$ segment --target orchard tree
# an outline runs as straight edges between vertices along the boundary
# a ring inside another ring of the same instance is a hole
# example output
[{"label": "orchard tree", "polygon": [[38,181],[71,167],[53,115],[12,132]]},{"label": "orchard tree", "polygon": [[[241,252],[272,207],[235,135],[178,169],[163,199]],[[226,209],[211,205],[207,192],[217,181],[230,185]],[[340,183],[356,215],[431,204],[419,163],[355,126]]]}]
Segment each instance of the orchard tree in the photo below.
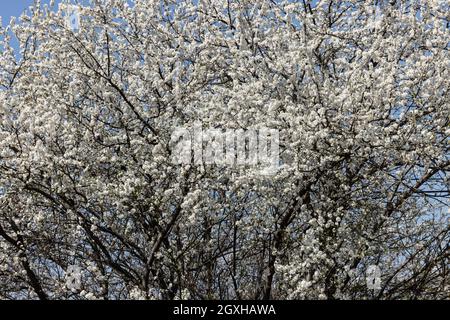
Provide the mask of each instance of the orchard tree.
[{"label": "orchard tree", "polygon": [[[449,149],[450,19],[448,2],[436,0],[358,0],[344,1],[322,0],[210,0],[188,1],[156,0],[94,0],[74,5],[36,3],[19,18],[0,30],[0,299],[449,299],[449,248]],[[279,133],[277,170],[266,175],[257,164],[207,163],[198,160],[175,162],[174,133],[181,128],[191,129],[200,122],[203,129],[244,133],[267,127]]]}]

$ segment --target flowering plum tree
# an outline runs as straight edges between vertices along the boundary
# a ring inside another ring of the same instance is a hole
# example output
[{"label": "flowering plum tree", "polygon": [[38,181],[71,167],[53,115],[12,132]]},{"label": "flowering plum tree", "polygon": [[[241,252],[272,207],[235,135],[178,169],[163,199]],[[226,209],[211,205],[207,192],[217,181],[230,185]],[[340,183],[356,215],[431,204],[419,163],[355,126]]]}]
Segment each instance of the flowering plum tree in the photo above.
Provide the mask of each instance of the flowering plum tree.
[{"label": "flowering plum tree", "polygon": [[[447,1],[319,0],[236,0],[173,1],[169,0],[93,0],[69,12],[64,6],[36,4],[0,32],[0,299],[430,299],[449,298],[449,155],[450,13]],[[191,128],[199,121],[204,128],[240,132],[268,128],[279,134],[277,171],[264,175],[258,166],[203,163],[201,159],[174,163],[173,133],[180,128]],[[370,286],[366,278],[369,269],[379,277]],[[76,13],[76,28],[66,21]]]}]

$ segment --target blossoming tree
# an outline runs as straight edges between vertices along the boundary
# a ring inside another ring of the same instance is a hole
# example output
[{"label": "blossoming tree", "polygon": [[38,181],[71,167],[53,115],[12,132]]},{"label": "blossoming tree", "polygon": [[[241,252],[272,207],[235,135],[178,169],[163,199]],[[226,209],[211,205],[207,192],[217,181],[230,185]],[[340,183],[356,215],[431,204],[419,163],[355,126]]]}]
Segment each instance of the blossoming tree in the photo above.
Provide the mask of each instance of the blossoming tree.
[{"label": "blossoming tree", "polygon": [[[77,27],[69,26],[67,7],[38,3],[0,32],[0,298],[7,299],[401,299],[449,297],[449,110],[449,67],[450,11],[445,1],[239,0],[160,1],[152,0],[95,0],[76,6]],[[244,131],[263,127],[279,131],[279,167],[269,176],[251,166],[175,163],[171,139],[176,128],[192,126],[199,121],[206,128]],[[367,271],[372,265],[380,270],[377,288],[367,284]]]}]

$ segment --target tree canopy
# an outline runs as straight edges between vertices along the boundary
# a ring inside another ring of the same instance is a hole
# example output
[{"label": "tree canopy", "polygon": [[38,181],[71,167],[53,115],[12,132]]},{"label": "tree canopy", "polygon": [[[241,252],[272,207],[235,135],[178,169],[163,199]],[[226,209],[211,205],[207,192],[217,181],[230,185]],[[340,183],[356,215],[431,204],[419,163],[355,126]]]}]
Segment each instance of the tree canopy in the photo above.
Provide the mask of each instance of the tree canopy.
[{"label": "tree canopy", "polygon": [[[73,7],[37,4],[0,31],[0,299],[449,299],[449,96],[449,11],[447,1],[305,0],[295,1],[273,0],[207,0],[191,1],[149,0],[95,0]],[[266,128],[279,132],[279,160],[276,172],[263,175],[257,166],[174,162],[173,133],[180,128],[191,128],[199,121],[204,129],[245,131]],[[379,288],[367,286],[367,271],[374,266],[380,270]]]}]

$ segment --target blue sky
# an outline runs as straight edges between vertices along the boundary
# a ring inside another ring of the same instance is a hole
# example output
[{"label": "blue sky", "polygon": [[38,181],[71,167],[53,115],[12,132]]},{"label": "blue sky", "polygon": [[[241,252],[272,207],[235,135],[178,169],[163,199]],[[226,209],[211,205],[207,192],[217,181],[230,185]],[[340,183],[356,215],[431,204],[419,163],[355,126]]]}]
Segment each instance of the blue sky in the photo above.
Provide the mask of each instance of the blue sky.
[{"label": "blue sky", "polygon": [[[9,22],[11,16],[20,16],[23,11],[33,4],[34,0],[0,0],[0,16],[2,17],[3,21],[3,26],[7,25]],[[42,1],[42,3],[47,3],[50,1]]]}]

